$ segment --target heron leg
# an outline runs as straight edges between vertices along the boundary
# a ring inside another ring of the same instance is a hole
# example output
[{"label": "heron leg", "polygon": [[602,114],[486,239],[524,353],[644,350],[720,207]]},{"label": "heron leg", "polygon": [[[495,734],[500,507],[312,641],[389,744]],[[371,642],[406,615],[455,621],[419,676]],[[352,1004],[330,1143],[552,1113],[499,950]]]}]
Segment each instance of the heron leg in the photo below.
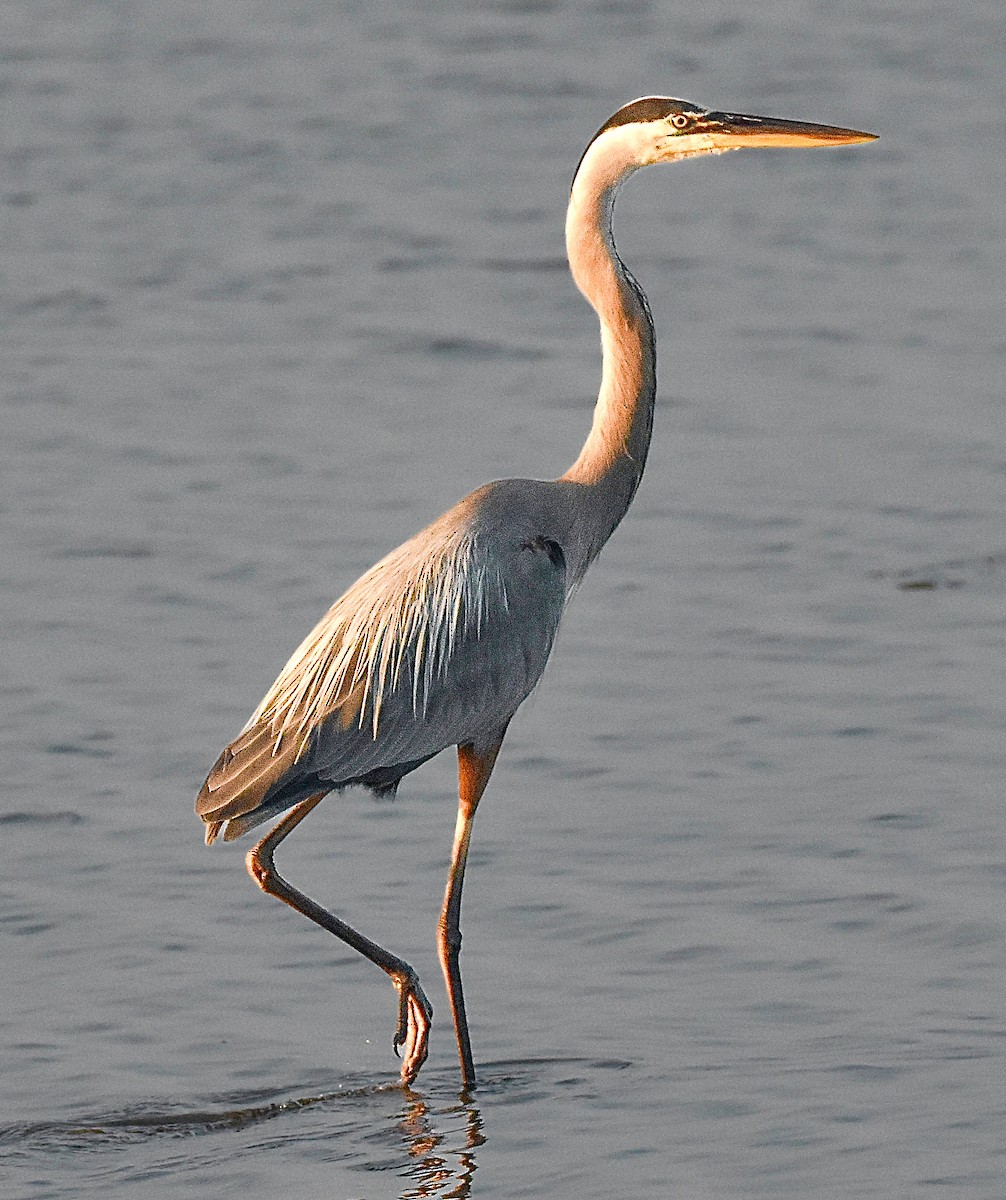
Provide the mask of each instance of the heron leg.
[{"label": "heron leg", "polygon": [[316,806],[326,793],[319,793],[295,805],[265,837],[247,853],[246,862],[249,873],[263,891],[281,900],[343,941],[390,975],[399,996],[398,1022],[393,1042],[396,1055],[405,1046],[401,1072],[403,1083],[408,1085],[413,1082],[427,1056],[429,1031],[432,1018],[432,1007],[421,987],[415,971],[405,962],[357,931],[290,884],[279,874],[274,865],[274,853],[277,846]]},{"label": "heron leg", "polygon": [[459,962],[461,943],[460,917],[463,881],[474,815],[491,773],[503,739],[505,730],[484,744],[469,743],[458,746],[459,780],[459,805],[450,868],[438,930],[438,949],[453,1015],[464,1089],[475,1087],[476,1080],[465,1008]]}]

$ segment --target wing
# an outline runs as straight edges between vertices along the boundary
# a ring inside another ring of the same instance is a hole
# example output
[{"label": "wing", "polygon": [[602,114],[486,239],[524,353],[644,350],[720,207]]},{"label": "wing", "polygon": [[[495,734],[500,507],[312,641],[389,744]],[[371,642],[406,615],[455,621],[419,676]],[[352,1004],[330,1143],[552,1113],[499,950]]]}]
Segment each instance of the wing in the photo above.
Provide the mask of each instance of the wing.
[{"label": "wing", "polygon": [[565,560],[556,542],[442,527],[443,519],[373,567],[342,596],[297,649],[238,738],[220,756],[197,799],[197,811],[208,824],[207,841],[222,831],[227,841],[313,793],[358,782],[380,789],[392,789],[403,775],[448,746],[468,741],[490,730],[501,730],[541,677],[557,631],[566,598]]}]

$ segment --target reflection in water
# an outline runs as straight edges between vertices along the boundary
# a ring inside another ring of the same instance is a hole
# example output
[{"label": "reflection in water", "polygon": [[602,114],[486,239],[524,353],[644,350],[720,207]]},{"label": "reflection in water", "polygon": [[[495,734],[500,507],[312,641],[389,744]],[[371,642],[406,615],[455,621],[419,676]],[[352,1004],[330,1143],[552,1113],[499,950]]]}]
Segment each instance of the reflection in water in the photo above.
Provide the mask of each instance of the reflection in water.
[{"label": "reflection in water", "polygon": [[[273,1089],[249,1089],[203,1100],[137,1102],[104,1113],[68,1112],[54,1119],[0,1125],[0,1160],[13,1151],[24,1165],[33,1160],[74,1162],[74,1196],[91,1183],[98,1189],[120,1170],[132,1174],[141,1152],[144,1172],[198,1176],[224,1161],[241,1161],[246,1154],[269,1152],[278,1171],[287,1155],[302,1163],[311,1159],[388,1182],[391,1175],[400,1186],[400,1200],[434,1197],[459,1200],[472,1196],[478,1149],[487,1142],[483,1112],[499,1105],[533,1105],[561,1092],[570,1102],[583,1095],[612,1094],[612,1072],[623,1072],[632,1065],[620,1059],[587,1060],[565,1057],[496,1061],[485,1064],[480,1107],[464,1092],[459,1098],[454,1070],[432,1071],[422,1093],[400,1085],[345,1078],[339,1087],[311,1087],[304,1079],[284,1096]],[[492,1181],[483,1177],[481,1191],[492,1190]],[[127,1162],[120,1168],[115,1160],[125,1154]],[[345,1194],[344,1177],[336,1194]]]},{"label": "reflection in water", "polygon": [[481,1113],[473,1103],[466,1101],[444,1111],[444,1117],[462,1116],[464,1121],[464,1142],[461,1147],[456,1144],[453,1129],[447,1133],[439,1131],[432,1121],[429,1106],[418,1093],[406,1091],[407,1105],[399,1126],[409,1154],[416,1161],[405,1173],[416,1180],[416,1186],[402,1192],[402,1200],[430,1197],[442,1197],[463,1200],[470,1195],[472,1182],[477,1166],[474,1150],[485,1142]]},{"label": "reflection in water", "polygon": [[[180,1137],[234,1135],[298,1115],[272,1140],[275,1147],[339,1141],[342,1160],[367,1170],[391,1170],[411,1184],[402,1193],[402,1200],[430,1197],[469,1198],[476,1168],[475,1149],[485,1142],[482,1112],[465,1098],[435,1109],[420,1093],[382,1084],[319,1092],[280,1100],[259,1091],[230,1096],[222,1106],[174,1107],[162,1104],[140,1105],[104,1115],[80,1115],[61,1120],[0,1126],[0,1152],[15,1145],[21,1155],[54,1151],[113,1153],[139,1143],[150,1145]],[[186,1158],[194,1168],[204,1161],[204,1154],[194,1149]],[[375,1154],[375,1139],[386,1150],[391,1150],[390,1160]],[[211,1160],[218,1152],[215,1147],[208,1151]]]}]

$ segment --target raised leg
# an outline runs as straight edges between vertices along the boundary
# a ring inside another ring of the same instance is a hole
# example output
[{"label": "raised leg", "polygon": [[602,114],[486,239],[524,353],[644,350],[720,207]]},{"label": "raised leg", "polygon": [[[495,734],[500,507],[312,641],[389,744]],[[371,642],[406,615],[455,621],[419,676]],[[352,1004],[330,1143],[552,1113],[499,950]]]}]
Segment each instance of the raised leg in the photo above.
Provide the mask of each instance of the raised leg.
[{"label": "raised leg", "polygon": [[319,793],[297,804],[282,819],[246,856],[247,870],[264,892],[280,899],[358,951],[390,976],[399,995],[398,1022],[393,1042],[396,1055],[405,1046],[401,1072],[403,1083],[411,1085],[427,1057],[432,1008],[419,983],[417,975],[409,965],[357,931],[288,883],[275,868],[273,858],[276,847],[318,804],[326,793]]},{"label": "raised leg", "polygon": [[460,917],[463,881],[474,815],[495,763],[504,735],[505,730],[484,742],[458,745],[459,776],[459,805],[450,868],[438,930],[438,948],[452,1010],[464,1087],[467,1091],[475,1086],[476,1081],[462,987],[459,960],[461,944]]}]

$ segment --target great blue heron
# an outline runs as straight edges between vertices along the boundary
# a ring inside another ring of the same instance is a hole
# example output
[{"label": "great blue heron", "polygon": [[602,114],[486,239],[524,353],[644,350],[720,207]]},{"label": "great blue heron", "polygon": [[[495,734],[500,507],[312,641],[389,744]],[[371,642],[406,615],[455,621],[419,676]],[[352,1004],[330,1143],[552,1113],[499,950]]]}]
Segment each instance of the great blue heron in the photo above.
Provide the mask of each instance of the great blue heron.
[{"label": "great blue heron", "polygon": [[286,882],[273,865],[275,848],[329,792],[359,783],[379,794],[392,794],[404,776],[449,746],[458,746],[459,806],[447,885],[438,930],[438,948],[452,1010],[465,1089],[476,1084],[459,967],[462,884],[474,815],[513,715],[543,674],[567,599],[624,515],[640,482],[650,441],[655,395],[655,335],[646,297],[617,255],[610,230],[617,188],[639,167],[747,147],[808,147],[869,141],[874,135],[848,129],[715,111],[675,98],[646,96],[620,108],[593,136],[575,171],[566,219],[567,253],[574,280],[599,317],[603,360],[601,385],[589,434],[576,462],[556,481],[509,479],[482,486],[366,572],[333,606],[295,652],[238,737],[220,755],[197,798],[196,810],[206,824],[206,841],[232,840],[279,813],[283,818],[246,856],[248,871],[264,891],[279,898],[353,947],[390,976],[400,996],[394,1050],[405,1047],[400,1077],[409,1086],[425,1060],[432,1009],[413,969]]}]

